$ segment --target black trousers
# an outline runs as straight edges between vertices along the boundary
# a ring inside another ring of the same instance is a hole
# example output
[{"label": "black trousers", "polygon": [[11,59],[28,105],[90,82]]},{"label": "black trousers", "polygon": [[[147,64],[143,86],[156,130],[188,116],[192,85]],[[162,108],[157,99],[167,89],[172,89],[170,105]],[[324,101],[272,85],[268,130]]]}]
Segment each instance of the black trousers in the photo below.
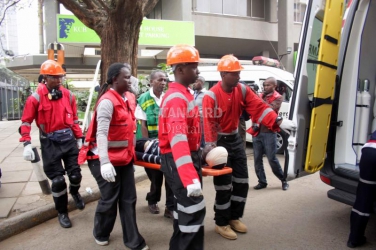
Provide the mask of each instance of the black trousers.
[{"label": "black trousers", "polygon": [[[174,231],[170,241],[170,250],[200,250],[204,248],[204,220],[206,209],[203,196],[197,197],[187,197],[187,189],[184,187],[178,174],[175,162],[171,153],[161,155],[161,169],[165,176],[166,180],[170,186],[174,195],[174,220],[173,225]],[[198,152],[192,152],[191,155],[195,168],[200,178],[202,184],[201,162]]]},{"label": "black trousers", "polygon": [[[147,193],[146,200],[147,200],[149,205],[158,203],[160,201],[161,195],[161,191],[163,183],[163,174],[161,171],[153,169],[147,168],[145,168],[145,170],[151,183],[150,188],[150,192]],[[173,211],[174,205],[174,200],[173,193],[170,187],[166,181],[165,182],[166,202],[165,206],[169,209],[167,210]]]},{"label": "black trousers", "polygon": [[366,147],[362,149],[362,154],[359,165],[360,173],[358,186],[356,196],[356,200],[351,213],[350,220],[351,225],[350,230],[349,240],[353,243],[359,243],[364,236],[366,227],[370,216],[373,210],[373,206],[376,199],[376,149],[374,148]]},{"label": "black trousers", "polygon": [[119,209],[121,225],[122,225],[123,237],[124,245],[132,249],[142,249],[146,244],[144,239],[139,233],[136,220],[136,212],[135,208],[137,199],[134,176],[133,162],[125,166],[116,166],[115,169],[116,173],[115,182],[108,182],[102,178],[100,167],[100,160],[88,160],[88,166],[93,176],[96,180],[102,197],[99,199],[94,219],[94,225],[93,234],[96,239],[102,241],[108,240],[113,229],[117,215],[117,210]]},{"label": "black trousers", "polygon": [[243,141],[244,148],[246,151],[246,123],[245,119],[241,117],[239,121],[238,130],[241,137]]},{"label": "black trousers", "polygon": [[244,148],[244,142],[238,133],[230,136],[220,136],[216,145],[225,147],[228,152],[228,159],[227,166],[232,168],[232,174],[217,176],[213,177],[213,181],[216,193],[214,209],[215,213],[215,221],[218,226],[224,226],[228,225],[229,220],[236,220],[242,217],[243,215],[249,187],[248,180],[248,175],[247,160]]},{"label": "black trousers", "polygon": [[[74,139],[61,143],[54,142],[47,138],[43,136],[40,137],[41,151],[44,171],[47,177],[52,180],[56,177],[65,175],[65,171],[69,177],[73,174],[77,176],[81,177],[81,170],[78,164],[78,155],[79,151],[78,149],[76,140]],[[53,181],[52,188],[54,201],[56,210],[60,213],[67,213],[67,209],[68,201],[67,191],[65,182],[64,181],[65,188],[59,188],[62,186],[60,184],[56,191],[56,188]],[[71,194],[77,194],[80,187],[80,184],[70,184],[69,190]]]}]

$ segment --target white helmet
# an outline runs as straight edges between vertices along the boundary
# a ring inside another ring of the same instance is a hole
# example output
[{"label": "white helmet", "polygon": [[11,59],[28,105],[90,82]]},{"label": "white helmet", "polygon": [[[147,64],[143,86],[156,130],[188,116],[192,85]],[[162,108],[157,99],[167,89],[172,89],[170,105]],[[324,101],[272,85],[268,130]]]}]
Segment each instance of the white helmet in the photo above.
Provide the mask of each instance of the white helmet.
[{"label": "white helmet", "polygon": [[221,169],[227,164],[228,153],[226,149],[224,147],[220,146],[219,146],[209,151],[210,152],[206,155],[206,159],[205,159],[210,168]]}]

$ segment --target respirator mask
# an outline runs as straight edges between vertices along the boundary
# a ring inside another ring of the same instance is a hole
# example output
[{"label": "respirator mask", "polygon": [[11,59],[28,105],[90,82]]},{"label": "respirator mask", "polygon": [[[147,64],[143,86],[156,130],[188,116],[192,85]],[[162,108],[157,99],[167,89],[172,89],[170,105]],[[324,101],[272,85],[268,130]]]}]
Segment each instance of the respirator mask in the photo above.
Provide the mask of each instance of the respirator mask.
[{"label": "respirator mask", "polygon": [[48,97],[48,99],[51,100],[57,100],[61,98],[62,98],[62,91],[58,89],[53,89],[49,92]]}]

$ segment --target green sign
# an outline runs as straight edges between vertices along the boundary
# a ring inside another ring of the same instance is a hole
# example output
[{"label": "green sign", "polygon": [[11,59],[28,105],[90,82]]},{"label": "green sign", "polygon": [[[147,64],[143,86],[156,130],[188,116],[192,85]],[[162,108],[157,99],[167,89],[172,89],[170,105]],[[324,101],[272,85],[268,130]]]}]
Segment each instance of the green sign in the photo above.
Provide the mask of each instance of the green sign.
[{"label": "green sign", "polygon": [[[180,21],[159,20],[151,19],[144,19],[140,28],[139,41],[139,45],[148,45],[171,46],[178,44],[184,44],[195,45],[194,22]],[[98,44],[100,43],[100,39],[96,33],[91,29],[87,27],[76,17],[72,15],[61,15],[57,15],[58,36],[57,41],[61,43],[79,43]]]}]

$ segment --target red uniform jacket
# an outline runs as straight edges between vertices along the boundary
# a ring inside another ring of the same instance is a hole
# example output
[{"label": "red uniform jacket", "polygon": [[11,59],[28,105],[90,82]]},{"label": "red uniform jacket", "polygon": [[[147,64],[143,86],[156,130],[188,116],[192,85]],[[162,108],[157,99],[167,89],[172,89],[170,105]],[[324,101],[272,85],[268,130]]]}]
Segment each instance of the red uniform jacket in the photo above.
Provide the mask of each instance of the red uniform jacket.
[{"label": "red uniform jacket", "polygon": [[[93,148],[97,146],[96,141],[97,126],[96,113],[96,107],[95,107],[93,116],[87,131],[85,138],[85,142],[84,144],[80,150],[78,160],[78,164],[82,164],[87,160],[99,159],[98,155],[87,156],[88,151]],[[127,99],[127,103],[129,104],[129,108],[133,111],[131,112],[133,115],[137,104],[136,101],[135,95],[129,92],[126,92],[125,95]],[[136,155],[133,152],[134,156]]]},{"label": "red uniform jacket", "polygon": [[25,106],[21,120],[22,122],[20,129],[21,137],[19,142],[30,141],[31,139],[30,134],[31,128],[31,124],[35,118],[37,127],[44,133],[48,133],[67,128],[71,128],[76,138],[81,138],[83,135],[78,123],[76,100],[73,94],[68,90],[61,86],[60,89],[62,92],[62,98],[55,100],[49,100],[48,97],[49,91],[44,83],[39,85],[35,93],[28,97],[26,101]]},{"label": "red uniform jacket", "polygon": [[[136,104],[135,96],[129,92],[124,93],[128,101],[125,102],[119,94],[114,89],[110,89],[99,99],[98,103],[105,99],[107,99],[111,101],[114,107],[114,109],[108,132],[108,154],[111,164],[115,166],[121,166],[129,164],[135,155],[134,146],[134,134],[136,127],[134,112],[135,112]],[[95,113],[87,133],[85,141],[93,144],[96,140],[97,123],[96,120],[96,113]]]},{"label": "red uniform jacket", "polygon": [[[278,115],[279,110],[283,101],[283,97],[276,91],[273,92],[265,96],[264,95],[263,93],[260,93],[260,97],[264,100],[264,102],[268,104],[276,113]],[[269,130],[268,128],[261,124],[259,132],[278,132],[280,131],[279,127],[277,130],[273,131]],[[252,121],[255,122],[257,121]]]},{"label": "red uniform jacket", "polygon": [[221,86],[222,82],[220,81],[208,91],[205,94],[202,107],[204,124],[205,142],[210,143],[217,142],[218,133],[223,134],[233,134],[238,133],[237,129],[238,127],[239,119],[244,109],[249,115],[250,115],[268,127],[274,130],[278,128],[278,126],[275,122],[277,114],[266,104],[248,87],[240,83],[233,89],[232,93],[226,93]]},{"label": "red uniform jacket", "polygon": [[159,129],[158,134],[160,145],[161,154],[172,153],[180,178],[185,188],[190,184],[193,184],[193,179],[199,179],[197,172],[194,167],[193,164],[190,151],[198,151],[201,137],[199,109],[194,103],[194,100],[192,95],[187,88],[180,84],[175,82],[169,84],[169,88],[162,101],[159,118]]}]

